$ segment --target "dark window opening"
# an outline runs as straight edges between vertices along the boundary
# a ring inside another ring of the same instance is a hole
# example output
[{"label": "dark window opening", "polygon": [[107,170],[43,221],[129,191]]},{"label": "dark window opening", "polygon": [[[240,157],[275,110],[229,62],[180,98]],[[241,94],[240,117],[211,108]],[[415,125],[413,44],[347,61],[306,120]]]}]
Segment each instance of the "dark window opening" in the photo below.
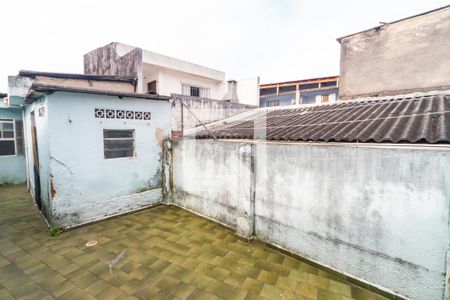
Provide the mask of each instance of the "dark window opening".
[{"label": "dark window opening", "polygon": [[117,130],[103,129],[104,149],[104,155],[105,159],[119,158],[128,157],[134,157],[134,130]]},{"label": "dark window opening", "polygon": [[296,90],[296,86],[294,85],[290,85],[292,86],[283,86],[279,87],[279,93],[291,92],[295,92]]},{"label": "dark window opening", "polygon": [[157,92],[157,82],[156,80],[154,81],[148,82],[147,87],[147,92],[149,93],[156,94]]},{"label": "dark window opening", "polygon": [[321,87],[336,87],[337,85],[337,81],[331,81],[329,82],[323,82],[321,83]]},{"label": "dark window opening", "polygon": [[260,91],[260,96],[262,96],[276,94],[276,88],[261,88]]},{"label": "dark window opening", "polygon": [[303,84],[299,86],[300,91],[301,90],[305,90],[309,89],[318,88],[319,86],[319,84],[317,83],[312,83],[310,84]]},{"label": "dark window opening", "polygon": [[190,96],[199,97],[200,97],[200,88],[198,87],[191,86],[190,89]]}]

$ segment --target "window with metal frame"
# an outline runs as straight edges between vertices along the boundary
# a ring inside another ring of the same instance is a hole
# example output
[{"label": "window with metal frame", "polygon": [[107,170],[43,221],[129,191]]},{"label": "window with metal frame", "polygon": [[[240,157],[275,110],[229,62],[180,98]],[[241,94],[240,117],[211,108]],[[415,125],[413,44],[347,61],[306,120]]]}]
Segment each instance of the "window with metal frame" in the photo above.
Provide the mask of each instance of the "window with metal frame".
[{"label": "window with metal frame", "polygon": [[210,98],[210,89],[208,88],[198,86],[189,84],[182,84],[182,94],[188,96],[198,97],[203,98]]},{"label": "window with metal frame", "polygon": [[0,119],[0,156],[9,156],[16,155],[16,150],[15,129],[15,124],[13,119]]},{"label": "window with metal frame", "polygon": [[123,158],[130,157],[134,157],[134,129],[128,130],[123,130],[103,129],[104,151],[104,155],[105,159]]},{"label": "window with metal frame", "polygon": [[279,100],[274,100],[270,101],[267,101],[266,103],[266,107],[268,107],[279,106],[280,102]]}]

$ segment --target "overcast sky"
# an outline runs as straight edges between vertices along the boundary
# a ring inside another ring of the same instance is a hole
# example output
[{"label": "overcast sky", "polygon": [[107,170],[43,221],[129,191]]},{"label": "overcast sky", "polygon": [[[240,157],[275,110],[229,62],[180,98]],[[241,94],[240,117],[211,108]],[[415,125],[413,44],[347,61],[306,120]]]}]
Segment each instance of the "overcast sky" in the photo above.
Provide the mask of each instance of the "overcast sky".
[{"label": "overcast sky", "polygon": [[0,0],[1,19],[0,32],[1,39],[0,58],[0,91],[7,91],[7,75],[15,75],[21,69],[74,73],[83,73],[83,54],[113,41],[121,42],[210,67],[225,71],[227,78],[240,79],[260,75],[262,83],[335,75],[339,75],[339,45],[335,38],[377,26],[381,22],[388,22],[447,5],[450,1],[430,0],[404,0],[400,1],[384,0],[370,1],[354,0],[328,1],[320,0],[298,1],[290,0],[244,0],[166,1],[64,0]]}]

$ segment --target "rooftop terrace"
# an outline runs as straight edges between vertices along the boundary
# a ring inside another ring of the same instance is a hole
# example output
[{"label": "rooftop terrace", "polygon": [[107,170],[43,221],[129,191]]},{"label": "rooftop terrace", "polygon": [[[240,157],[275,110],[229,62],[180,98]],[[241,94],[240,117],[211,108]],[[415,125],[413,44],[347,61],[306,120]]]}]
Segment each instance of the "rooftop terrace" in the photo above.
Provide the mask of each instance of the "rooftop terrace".
[{"label": "rooftop terrace", "polygon": [[[116,299],[268,299],[385,299],[380,296],[341,280],[334,274],[328,273],[288,255],[281,253],[258,242],[249,243],[239,239],[230,231],[212,222],[179,208],[162,206],[82,227],[51,238],[24,186],[1,186],[0,191],[0,299],[18,298],[27,299]],[[84,244],[92,239],[98,244],[89,248]]]}]

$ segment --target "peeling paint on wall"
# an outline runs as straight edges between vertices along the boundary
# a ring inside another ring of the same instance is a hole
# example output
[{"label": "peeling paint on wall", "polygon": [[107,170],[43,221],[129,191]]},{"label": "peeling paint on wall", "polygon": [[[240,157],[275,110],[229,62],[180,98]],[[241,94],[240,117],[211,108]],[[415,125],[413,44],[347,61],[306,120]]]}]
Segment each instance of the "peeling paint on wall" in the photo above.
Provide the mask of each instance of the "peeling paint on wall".
[{"label": "peeling paint on wall", "polygon": [[[166,101],[155,101],[143,99],[122,99],[112,96],[59,92],[46,96],[46,118],[37,118],[40,168],[43,204],[43,212],[51,226],[64,228],[71,227],[155,205],[162,201],[161,153],[163,149],[154,134],[159,127],[160,132],[169,131],[170,102]],[[103,129],[134,129],[134,157],[114,159],[104,159]],[[152,110],[152,118],[150,122],[142,120],[95,119],[95,108],[99,106],[115,109],[125,108],[140,111]],[[38,109],[41,104],[29,106],[28,114],[33,108]]]},{"label": "peeling paint on wall", "polygon": [[174,203],[236,229],[238,233],[249,229],[252,195],[254,200],[254,228],[256,237],[343,273],[382,288],[391,293],[414,299],[440,299],[446,290],[447,252],[449,243],[450,167],[450,150],[393,148],[381,145],[376,148],[352,146],[326,145],[306,143],[279,144],[275,143],[255,143],[255,167],[244,167],[251,161],[247,143],[241,142],[184,139],[173,144],[174,170]]}]

